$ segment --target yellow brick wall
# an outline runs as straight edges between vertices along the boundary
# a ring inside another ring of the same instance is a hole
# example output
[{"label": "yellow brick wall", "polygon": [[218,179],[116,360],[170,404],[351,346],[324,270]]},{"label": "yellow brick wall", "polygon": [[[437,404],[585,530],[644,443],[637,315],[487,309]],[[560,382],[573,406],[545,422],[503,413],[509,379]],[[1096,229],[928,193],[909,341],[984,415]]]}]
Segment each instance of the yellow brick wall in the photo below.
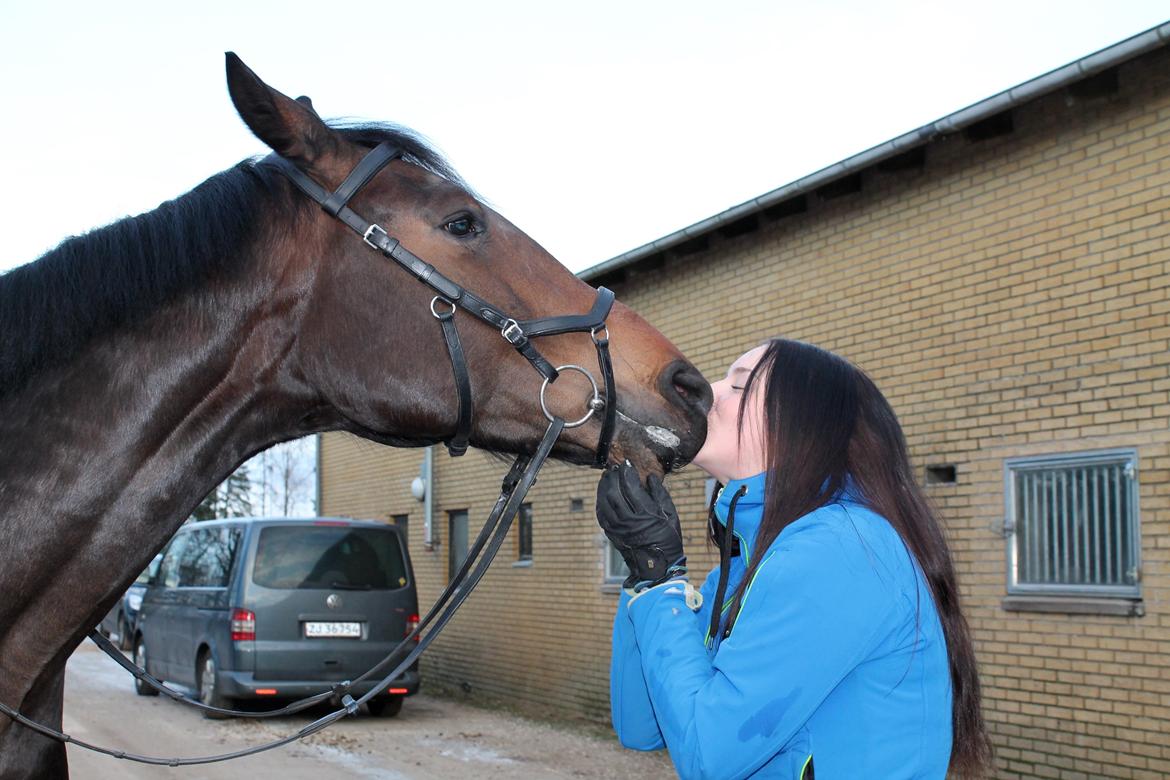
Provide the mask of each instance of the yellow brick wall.
[{"label": "yellow brick wall", "polygon": [[[958,483],[927,488],[947,523],[980,659],[989,719],[1001,777],[1170,777],[1170,295],[1170,56],[1161,50],[1120,68],[1120,93],[1087,101],[1056,93],[1014,111],[1014,132],[977,143],[958,134],[930,143],[922,170],[864,173],[862,192],[828,200],[810,196],[808,213],[764,221],[759,231],[731,239],[715,238],[703,253],[670,257],[660,270],[630,273],[617,294],[675,341],[709,378],[719,377],[736,356],[770,335],[800,338],[841,353],[865,368],[892,401],[904,425],[916,466],[956,464]],[[514,569],[515,545],[504,550],[496,566],[422,664],[430,678],[595,718],[606,712],[609,627],[615,597],[602,586],[602,546],[591,511],[596,472],[549,466],[532,494],[535,522],[533,566]],[[1006,458],[1117,447],[1138,449],[1144,617],[1005,612],[1004,462]],[[420,452],[388,450],[330,434],[322,443],[322,511],[378,518],[409,509],[412,517],[411,547],[424,604],[433,598],[446,575],[446,553],[421,550],[421,507],[405,489],[420,464]],[[490,506],[505,465],[475,452],[458,462],[436,453],[436,522],[446,539],[446,510],[468,508],[473,528]],[[692,468],[671,479],[695,569],[716,564],[703,539],[702,475]],[[585,513],[569,512],[572,497],[585,499]],[[715,151],[713,159],[742,164],[732,153]]]}]

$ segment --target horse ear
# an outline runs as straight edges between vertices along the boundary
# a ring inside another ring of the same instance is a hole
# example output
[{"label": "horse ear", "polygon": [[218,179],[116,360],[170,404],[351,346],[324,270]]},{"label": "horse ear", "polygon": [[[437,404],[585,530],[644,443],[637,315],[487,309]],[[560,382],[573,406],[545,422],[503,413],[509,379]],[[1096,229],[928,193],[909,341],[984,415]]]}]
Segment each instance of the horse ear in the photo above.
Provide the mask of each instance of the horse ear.
[{"label": "horse ear", "polygon": [[292,99],[267,85],[232,51],[225,54],[228,89],[232,100],[240,116],[254,134],[282,157],[310,166],[336,144],[334,135],[312,108]]}]

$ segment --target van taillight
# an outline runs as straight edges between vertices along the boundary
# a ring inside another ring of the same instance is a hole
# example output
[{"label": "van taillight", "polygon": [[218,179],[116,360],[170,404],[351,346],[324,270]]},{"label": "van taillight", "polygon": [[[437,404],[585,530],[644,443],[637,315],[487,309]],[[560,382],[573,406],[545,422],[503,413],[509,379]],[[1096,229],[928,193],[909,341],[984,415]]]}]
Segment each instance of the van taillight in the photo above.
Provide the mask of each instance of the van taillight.
[{"label": "van taillight", "polygon": [[[420,621],[419,615],[416,613],[409,616],[406,621],[405,636],[408,636],[417,629]],[[416,635],[415,642],[419,641],[420,637]]]},{"label": "van taillight", "polygon": [[236,609],[232,611],[231,620],[231,639],[234,641],[251,641],[255,640],[255,615],[252,611],[243,609]]}]

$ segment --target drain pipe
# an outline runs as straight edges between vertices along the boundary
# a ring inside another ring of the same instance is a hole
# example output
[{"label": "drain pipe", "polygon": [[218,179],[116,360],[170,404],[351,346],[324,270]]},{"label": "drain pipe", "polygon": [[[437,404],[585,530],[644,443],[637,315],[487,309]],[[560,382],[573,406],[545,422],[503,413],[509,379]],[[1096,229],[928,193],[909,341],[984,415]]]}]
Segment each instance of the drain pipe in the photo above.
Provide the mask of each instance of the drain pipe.
[{"label": "drain pipe", "polygon": [[412,485],[412,492],[416,499],[422,499],[424,506],[424,548],[428,551],[434,550],[433,523],[433,498],[434,490],[433,467],[433,446],[428,446],[424,450],[419,476]]}]

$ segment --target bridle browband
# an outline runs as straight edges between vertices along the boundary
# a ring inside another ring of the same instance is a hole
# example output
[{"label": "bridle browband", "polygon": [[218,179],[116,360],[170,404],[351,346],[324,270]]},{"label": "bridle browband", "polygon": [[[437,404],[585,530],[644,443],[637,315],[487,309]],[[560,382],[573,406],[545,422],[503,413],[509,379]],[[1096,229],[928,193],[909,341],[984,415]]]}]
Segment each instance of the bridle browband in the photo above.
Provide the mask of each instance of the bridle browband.
[{"label": "bridle browband", "polygon": [[[458,307],[492,326],[543,376],[539,402],[549,425],[533,455],[519,455],[502,481],[501,492],[481,531],[459,569],[416,628],[379,663],[358,678],[335,685],[331,689],[273,711],[253,713],[210,706],[175,691],[126,659],[117,648],[94,628],[88,637],[137,679],[171,698],[210,712],[241,717],[274,717],[297,712],[330,700],[342,706],[288,736],[250,748],[218,755],[187,758],[146,756],[94,745],[32,720],[0,701],[0,713],[46,737],[118,758],[146,764],[176,766],[213,763],[251,755],[302,739],[357,711],[358,707],[383,691],[420,657],[481,580],[506,538],[512,520],[563,430],[585,424],[598,411],[604,410],[594,466],[606,466],[616,419],[616,394],[606,323],[615,295],[602,286],[589,313],[518,321],[455,283],[405,248],[381,227],[362,218],[347,206],[351,198],[402,151],[385,142],[368,152],[334,192],[329,192],[285,158],[271,154],[257,164],[274,166],[323,209],[362,236],[364,242],[396,262],[438,293],[431,301],[431,312],[441,324],[452,364],[458,397],[458,415],[455,433],[444,442],[452,456],[462,455],[468,448],[473,412],[470,376],[453,317]],[[551,366],[531,342],[532,338],[588,331],[595,346],[605,394],[603,398],[589,370],[576,365]],[[593,387],[585,416],[569,424],[549,411],[545,397],[546,388],[565,370],[581,372]],[[382,673],[393,664],[393,669],[356,701],[350,694],[352,687]]]},{"label": "bridle browband", "polygon": [[565,425],[571,428],[583,424],[597,411],[605,410],[593,465],[603,467],[607,461],[616,422],[616,396],[606,320],[614,302],[614,293],[603,287],[598,288],[593,306],[587,314],[558,316],[519,321],[451,280],[407,249],[378,224],[367,221],[347,205],[354,195],[390,162],[401,157],[404,152],[385,141],[369,151],[333,192],[327,190],[286,158],[272,153],[258,164],[274,167],[328,214],[338,219],[362,237],[364,241],[438,293],[431,301],[431,314],[440,321],[453,369],[458,396],[458,415],[455,433],[445,443],[452,456],[462,455],[467,449],[473,421],[471,381],[454,317],[456,310],[461,309],[498,330],[503,338],[526,359],[544,379],[541,391],[542,400],[546,386],[557,379],[561,370],[569,368],[588,374],[586,370],[578,366],[551,366],[532,342],[533,338],[589,331],[596,349],[605,392],[604,398],[595,389],[584,418]]}]

